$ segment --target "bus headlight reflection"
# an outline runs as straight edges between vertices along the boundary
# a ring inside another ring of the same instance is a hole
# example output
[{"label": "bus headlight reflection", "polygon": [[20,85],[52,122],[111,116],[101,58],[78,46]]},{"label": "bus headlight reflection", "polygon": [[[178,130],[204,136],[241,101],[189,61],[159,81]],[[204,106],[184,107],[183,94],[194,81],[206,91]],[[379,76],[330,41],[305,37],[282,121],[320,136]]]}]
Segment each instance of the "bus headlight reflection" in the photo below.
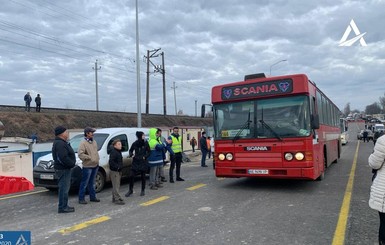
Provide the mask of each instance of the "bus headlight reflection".
[{"label": "bus headlight reflection", "polygon": [[225,159],[225,155],[222,153],[218,155],[218,159],[222,161]]},{"label": "bus headlight reflection", "polygon": [[287,161],[289,161],[293,160],[293,154],[289,152],[287,154],[286,152],[284,156]]},{"label": "bus headlight reflection", "polygon": [[300,161],[304,159],[304,154],[300,152],[296,153],[295,156],[296,160]]},{"label": "bus headlight reflection", "polygon": [[231,153],[227,153],[226,155],[226,159],[230,161],[233,160],[233,154]]}]

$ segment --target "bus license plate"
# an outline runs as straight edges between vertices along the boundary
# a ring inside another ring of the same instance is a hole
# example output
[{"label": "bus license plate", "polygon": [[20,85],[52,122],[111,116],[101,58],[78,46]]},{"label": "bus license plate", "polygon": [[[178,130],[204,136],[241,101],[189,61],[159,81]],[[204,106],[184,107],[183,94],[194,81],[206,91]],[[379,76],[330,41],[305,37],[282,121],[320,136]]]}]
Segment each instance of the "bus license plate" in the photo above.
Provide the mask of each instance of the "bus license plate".
[{"label": "bus license plate", "polygon": [[249,169],[248,172],[250,174],[267,174],[270,172],[267,170],[261,170],[253,169]]},{"label": "bus license plate", "polygon": [[54,180],[54,175],[50,174],[41,174],[40,177],[40,179]]}]

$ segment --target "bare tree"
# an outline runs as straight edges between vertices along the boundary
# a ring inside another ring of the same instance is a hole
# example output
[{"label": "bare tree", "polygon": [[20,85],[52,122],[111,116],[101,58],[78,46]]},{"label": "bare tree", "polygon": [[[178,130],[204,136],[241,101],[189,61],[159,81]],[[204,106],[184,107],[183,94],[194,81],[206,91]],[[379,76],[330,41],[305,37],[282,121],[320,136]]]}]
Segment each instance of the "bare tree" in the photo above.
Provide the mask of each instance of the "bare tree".
[{"label": "bare tree", "polygon": [[345,106],[343,112],[345,116],[348,116],[349,115],[351,111],[350,106],[350,102],[348,102]]},{"label": "bare tree", "polygon": [[381,108],[378,102],[374,102],[373,104],[366,106],[365,113],[368,114],[380,114],[381,112]]},{"label": "bare tree", "polygon": [[384,96],[379,98],[379,103],[382,108],[382,113],[385,113],[385,94],[384,92]]}]

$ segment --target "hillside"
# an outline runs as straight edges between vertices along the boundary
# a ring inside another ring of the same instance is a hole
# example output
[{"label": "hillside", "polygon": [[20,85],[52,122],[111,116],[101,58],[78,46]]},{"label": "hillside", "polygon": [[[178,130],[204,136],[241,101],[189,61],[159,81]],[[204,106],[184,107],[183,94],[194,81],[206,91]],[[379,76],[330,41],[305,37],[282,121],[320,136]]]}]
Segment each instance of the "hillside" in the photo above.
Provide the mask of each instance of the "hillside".
[{"label": "hillside", "polygon": [[[2,107],[0,110],[0,121],[4,124],[5,130],[4,137],[29,137],[35,133],[38,135],[39,141],[43,142],[53,140],[54,137],[53,130],[57,125],[62,125],[70,129],[79,129],[89,126],[97,128],[112,127],[137,127],[137,115],[133,113],[101,112],[91,111],[52,110],[42,109],[42,113],[30,112],[25,112],[20,108],[13,110],[6,109]],[[185,126],[211,126],[212,119],[186,116],[142,115],[142,127],[162,127]]]}]

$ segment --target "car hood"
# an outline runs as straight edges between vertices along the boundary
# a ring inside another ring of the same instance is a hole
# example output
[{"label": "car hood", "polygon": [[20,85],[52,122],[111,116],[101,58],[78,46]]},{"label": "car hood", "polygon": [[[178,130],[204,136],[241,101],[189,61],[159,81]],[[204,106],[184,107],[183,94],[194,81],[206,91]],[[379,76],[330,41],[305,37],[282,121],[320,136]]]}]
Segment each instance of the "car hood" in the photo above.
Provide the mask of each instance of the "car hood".
[{"label": "car hood", "polygon": [[[43,161],[47,162],[52,161],[53,163],[53,160],[52,153],[49,153],[49,154],[42,156],[37,160],[36,166],[38,166],[41,161]],[[82,162],[78,156],[77,152],[76,154],[75,152],[76,160],[76,165],[82,168]]]}]

